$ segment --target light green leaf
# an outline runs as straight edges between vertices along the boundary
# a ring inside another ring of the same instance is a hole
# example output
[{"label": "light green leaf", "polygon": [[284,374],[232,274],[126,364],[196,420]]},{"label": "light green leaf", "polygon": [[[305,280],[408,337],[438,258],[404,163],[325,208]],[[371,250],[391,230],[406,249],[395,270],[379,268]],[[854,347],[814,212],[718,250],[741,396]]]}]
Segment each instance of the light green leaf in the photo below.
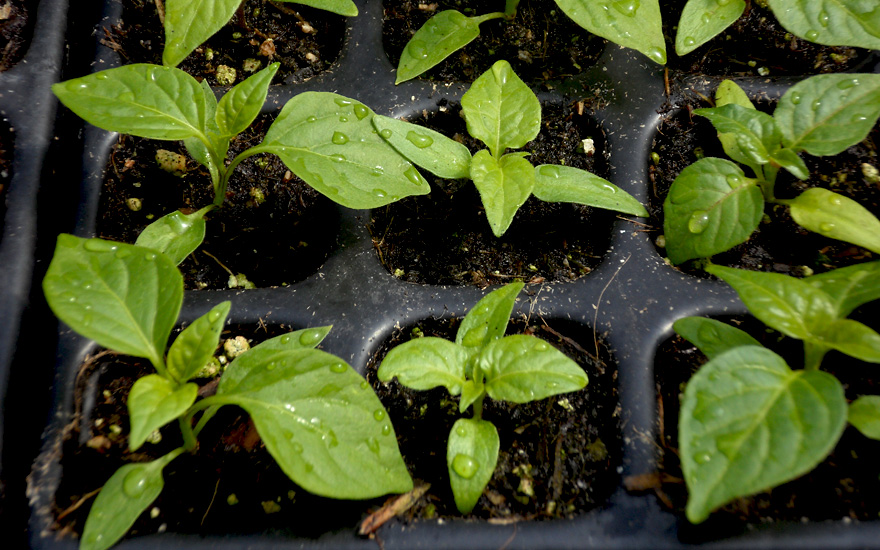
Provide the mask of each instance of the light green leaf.
[{"label": "light green leaf", "polygon": [[136,245],[156,250],[165,254],[177,265],[200,246],[204,239],[206,228],[205,215],[213,209],[213,204],[190,214],[184,214],[178,210],[165,215],[148,225],[137,238]]},{"label": "light green leaf", "polygon": [[484,207],[487,219],[494,234],[499,237],[508,229],[516,213],[529,197],[535,184],[535,169],[524,157],[527,153],[513,153],[504,155],[499,162],[486,150],[479,150],[471,162],[470,176],[478,190]]},{"label": "light green leaf", "polygon": [[355,4],[350,0],[278,0],[282,2],[288,2],[300,4],[324,10],[341,15],[352,17],[358,15],[358,10]]},{"label": "light green leaf", "polygon": [[463,386],[459,403],[459,412],[463,413],[474,403],[480,398],[484,396],[486,392],[485,385],[482,380],[482,375],[479,381],[471,380],[473,379],[467,380]]},{"label": "light green leaf", "polygon": [[831,299],[834,305],[837,317],[842,318],[847,317],[856,307],[880,298],[880,261],[873,261],[837,269],[805,278],[806,282],[826,293]]},{"label": "light green leaf", "polygon": [[417,390],[426,390],[441,386],[445,387],[451,395],[459,395],[465,382],[465,369],[470,355],[464,347],[444,339],[433,337],[424,337],[409,341],[397,346],[389,352],[379,367],[377,375],[381,381],[386,382],[396,376],[402,385]]},{"label": "light green leaf", "polygon": [[669,258],[675,265],[693,258],[711,257],[747,240],[757,227],[763,215],[764,198],[755,180],[745,178],[743,171],[735,164],[727,160],[715,158],[704,158],[685,168],[674,181],[664,203],[664,232],[667,244],[666,249]]},{"label": "light green leaf", "polygon": [[486,144],[495,158],[500,158],[507,148],[520,148],[537,136],[540,130],[541,110],[539,100],[527,85],[516,75],[508,62],[501,60],[475,80],[471,87],[463,96],[461,102],[462,108],[470,135]]},{"label": "light green leaf", "polygon": [[800,180],[805,180],[809,178],[809,169],[799,155],[791,149],[785,148],[781,148],[771,153],[770,159],[784,168]]},{"label": "light green leaf", "polygon": [[243,0],[174,0],[166,3],[164,23],[165,33],[165,47],[163,51],[163,65],[174,67],[180,63],[196,48],[222,28],[232,17]]},{"label": "light green leaf", "polygon": [[579,365],[551,345],[536,337],[527,335],[513,335],[492,342],[483,349],[478,358],[479,364],[486,378],[486,391],[492,399],[521,403],[543,399],[552,395],[580,390],[586,386],[588,381],[587,375]]},{"label": "light green leaf", "polygon": [[742,346],[760,346],[761,344],[744,331],[725,323],[712,319],[701,317],[685,317],[674,322],[673,327],[676,333],[693,344],[711,360],[727,350]]},{"label": "light green leaf", "polygon": [[816,330],[816,338],[819,344],[836,350],[866,362],[875,363],[880,363],[880,334],[860,322],[848,319],[839,319]]},{"label": "light green leaf", "polygon": [[177,387],[171,381],[156,374],[149,374],[137,380],[130,391],[127,402],[130,420],[129,450],[134,451],[141,447],[151,433],[179,417],[194,403],[198,392],[198,385],[190,383]]},{"label": "light green leaf", "polygon": [[880,396],[870,395],[865,396],[861,396],[849,405],[848,416],[848,421],[860,431],[865,436],[876,440],[880,440]]},{"label": "light green leaf", "polygon": [[179,140],[195,137],[207,139],[204,135],[208,102],[203,89],[195,79],[181,70],[148,64],[133,64],[99,72],[83,77],[54,84],[52,90],[61,102],[79,116],[99,128],[151,139],[168,140]]},{"label": "light green leaf", "polygon": [[[728,104],[736,104],[748,109],[756,109],[744,90],[732,80],[724,80],[718,87],[715,95],[716,107],[721,107]],[[716,0],[710,0],[712,3],[717,4]],[[691,4],[695,0],[690,0]],[[740,0],[735,0],[734,4]]]},{"label": "light green leaf", "polygon": [[785,146],[798,151],[802,150],[817,156],[835,155],[864,140],[880,115],[880,74],[829,74],[813,76],[801,81],[790,88],[780,100],[773,116],[782,133]]},{"label": "light green leaf", "polygon": [[255,150],[277,154],[290,170],[328,198],[346,207],[359,209],[376,208],[408,196],[428,194],[430,187],[415,167],[381,137],[372,125],[373,111],[357,101],[330,92],[306,92],[296,96],[287,103],[268,131],[262,143]]},{"label": "light green leaf", "polygon": [[332,498],[349,499],[371,498],[394,492],[405,492],[412,489],[412,482],[400,455],[395,435],[384,408],[363,378],[341,359],[319,350],[303,349],[289,351],[263,350],[257,346],[233,361],[225,373],[244,368],[247,373],[230,384],[222,376],[215,400],[240,406],[250,414],[266,447],[284,472],[295,482],[311,493]]},{"label": "light green leaf", "polygon": [[54,255],[43,283],[43,289],[48,303],[55,315],[77,332],[105,347],[121,353],[149,359],[159,370],[165,366],[162,358],[181,306],[183,293],[182,277],[175,264],[164,255],[136,246],[97,239],[83,239],[62,233],[58,238]]},{"label": "light green leaf", "polygon": [[281,64],[277,62],[271,64],[235,86],[224,95],[219,101],[215,116],[215,121],[220,133],[225,136],[235,136],[248,128],[260,112],[265,101],[271,81]]},{"label": "light green leaf", "polygon": [[497,462],[500,440],[495,426],[487,421],[464,418],[457,420],[450,432],[447,447],[447,463],[450,482],[457,508],[461,513],[466,514],[472,511],[492,476]]},{"label": "light green leaf", "polygon": [[186,382],[210,361],[219,344],[219,340],[232,302],[226,301],[219,304],[197,319],[179,334],[171,346],[166,359],[168,374],[178,382]]},{"label": "light green leaf", "polygon": [[504,336],[517,296],[524,287],[524,283],[514,282],[497,289],[483,297],[467,314],[458,330],[455,343],[475,351]]},{"label": "light green leaf", "polygon": [[680,458],[689,494],[686,513],[690,522],[699,523],[706,519],[711,511],[735,498],[767,490],[808,472],[826,457],[840,438],[846,423],[847,405],[841,385],[832,375],[816,370],[791,371],[781,357],[763,347],[740,347],[726,352],[705,364],[687,384],[679,421]]},{"label": "light green leaf", "polygon": [[[766,164],[770,159],[770,152],[778,149],[782,138],[773,117],[762,112],[735,104],[730,104],[719,107],[694,110],[694,114],[708,119],[720,134],[726,134],[735,136],[739,150],[748,157],[750,165],[756,164]],[[740,160],[731,155],[730,151],[724,150],[736,160]]]},{"label": "light green leaf", "polygon": [[880,6],[873,0],[769,0],[769,6],[780,23],[786,30],[800,37],[819,44],[830,45],[855,46],[870,49],[880,49]]},{"label": "light green leaf", "polygon": [[332,329],[332,325],[327,326],[316,327],[298,330],[269,339],[262,342],[255,347],[265,350],[271,349],[278,350],[312,349],[318,346]]},{"label": "light green leaf", "polygon": [[407,122],[374,114],[372,122],[379,134],[401,154],[412,162],[439,177],[449,179],[469,178],[471,155],[466,146],[436,131]]},{"label": "light green leaf", "polygon": [[648,213],[643,205],[636,200],[633,196],[606,180],[587,171],[567,166],[551,165],[540,165],[535,168],[535,186],[532,192],[540,200],[550,202],[565,202],[576,203],[625,213],[637,216],[647,217]]},{"label": "light green leaf", "polygon": [[667,59],[664,39],[662,30],[659,0],[613,0],[609,2],[598,2],[594,0],[556,0],[557,5],[576,23],[590,32],[607,39],[621,46],[634,49],[645,55],[654,62],[663,65]]},{"label": "light green leaf", "polygon": [[861,246],[880,254],[880,221],[864,207],[852,199],[822,188],[810,188],[788,203],[792,217],[796,223],[807,229],[821,234],[827,237],[840,240]]},{"label": "light green leaf", "polygon": [[744,0],[735,0],[722,3],[717,0],[688,0],[681,14],[675,39],[675,49],[677,54],[681,56],[686,55],[707,42],[722,32],[734,22],[743,14],[746,5]]},{"label": "light green leaf", "polygon": [[127,464],[121,467],[114,473],[101,490],[94,502],[87,518],[79,546],[79,550],[106,550],[122,538],[139,517],[161,493],[164,483],[161,470],[184,450],[180,448],[152,462]]}]

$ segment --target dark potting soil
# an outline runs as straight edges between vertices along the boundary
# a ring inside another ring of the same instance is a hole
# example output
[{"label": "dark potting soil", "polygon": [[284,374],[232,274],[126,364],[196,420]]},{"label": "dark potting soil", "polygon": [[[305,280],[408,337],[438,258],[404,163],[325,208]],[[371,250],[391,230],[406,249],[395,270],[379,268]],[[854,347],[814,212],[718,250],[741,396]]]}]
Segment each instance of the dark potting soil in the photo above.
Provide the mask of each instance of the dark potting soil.
[{"label": "dark potting soil", "polygon": [[[875,257],[868,250],[803,229],[793,221],[786,206],[766,203],[765,219],[747,241],[726,252],[713,256],[714,263],[758,271],[770,271],[798,276],[826,271],[869,260]],[[663,231],[663,203],[674,180],[682,170],[702,156],[726,158],[714,128],[707,119],[691,114],[692,109],[712,106],[693,97],[681,107],[671,110],[663,117],[651,150],[659,155],[659,163],[655,164],[649,159],[649,205],[651,236],[655,243]],[[855,200],[876,216],[880,216],[880,183],[873,181],[862,172],[864,163],[879,170],[878,145],[880,141],[879,123],[862,142],[833,157],[816,157],[805,153],[801,155],[810,171],[810,179],[803,182],[781,169],[775,187],[777,197],[790,200],[809,187],[823,187]],[[688,273],[707,276],[690,260],[677,267]],[[773,105],[763,101],[756,104],[759,109],[772,114]],[[658,245],[658,252],[665,257],[665,251]],[[752,175],[750,169],[744,168],[748,176]]]},{"label": "dark potting soil", "polygon": [[[203,244],[180,265],[188,289],[228,289],[231,275],[243,274],[258,287],[295,283],[314,273],[334,247],[338,228],[338,211],[334,204],[290,172],[277,156],[266,154],[248,158],[239,165],[229,183],[224,204],[207,215],[207,232]],[[208,170],[187,156],[182,142],[154,141],[123,135],[111,153],[101,194],[96,235],[112,240],[133,243],[147,224],[177,209],[191,212],[213,203],[213,188]],[[261,115],[248,129],[233,140],[228,159],[259,142],[273,120],[270,115]],[[186,156],[186,174],[179,176],[161,169],[156,160],[157,150],[167,150]]]},{"label": "dark potting soil", "polygon": [[[880,511],[880,502],[876,497],[880,488],[877,465],[880,461],[880,442],[869,439],[849,425],[832,453],[812,471],[799,478],[757,495],[738,498],[717,511],[704,523],[696,526],[683,522],[680,536],[687,542],[714,540],[740,532],[747,526],[771,523],[837,520],[849,521],[876,520]],[[707,361],[706,357],[687,341],[675,336],[662,344],[655,357],[654,372],[657,385],[659,445],[659,472],[651,476],[653,489],[662,503],[684,517],[687,494],[680,466],[678,446],[678,411],[687,381]],[[880,379],[876,375],[876,365],[862,362],[836,352],[829,352],[821,368],[837,377],[844,386],[847,400],[851,401],[862,395],[880,394]],[[801,369],[803,365],[803,347],[801,342],[783,336],[750,317],[720,318],[746,331],[761,343],[784,357],[792,369]],[[863,306],[851,316],[875,328],[880,328],[880,303]]]},{"label": "dark potting soil", "polygon": [[[514,20],[496,19],[480,24],[480,36],[462,49],[452,53],[448,58],[424,74],[422,78],[438,81],[456,81],[471,82],[501,59],[507,60],[521,79],[531,83],[559,80],[581,73],[595,63],[605,47],[604,39],[591,34],[576,24],[563,13],[552,0],[521,0]],[[384,0],[383,44],[391,63],[397,68],[403,49],[415,32],[428,20],[441,11],[455,9],[468,16],[479,16],[494,12],[504,12],[505,0],[441,0],[434,2],[419,0]]]},{"label": "dark potting soil", "polygon": [[5,71],[13,66],[24,57],[32,37],[35,20],[37,0],[5,0],[0,6],[0,71]]},{"label": "dark potting soil", "polygon": [[[276,3],[268,0],[246,0],[230,22],[187,57],[178,67],[200,80],[205,77],[212,86],[220,86],[216,78],[217,70],[222,65],[233,69],[237,72],[236,83],[274,62],[281,62],[280,67],[272,82],[289,84],[302,82],[326,70],[338,59],[346,32],[345,17],[299,4]],[[114,27],[110,35],[104,38],[103,43],[118,52],[126,63],[148,63],[161,64],[165,38],[164,29],[153,0],[122,0],[124,8],[121,25]],[[256,60],[259,65],[248,70],[243,67],[246,60]]]},{"label": "dark potting soil", "polygon": [[722,33],[702,46],[680,58],[675,52],[675,37],[678,25],[686,0],[665,0],[661,2],[667,48],[668,65],[670,69],[697,74],[726,76],[731,75],[806,75],[846,71],[855,68],[870,55],[870,51],[859,48],[815,44],[788,33],[779,23],[769,8],[760,6],[757,2],[747,0],[745,13]]},{"label": "dark potting soil", "polygon": [[[500,523],[532,519],[568,518],[604,506],[619,482],[617,467],[621,462],[620,420],[616,381],[617,368],[609,352],[586,326],[555,318],[511,321],[507,334],[530,333],[545,340],[579,363],[590,379],[584,390],[555,396],[536,402],[521,404],[499,402],[486,398],[482,418],[495,424],[500,438],[499,458],[493,476],[470,516]],[[387,409],[398,438],[402,455],[417,485],[428,482],[430,489],[402,516],[406,521],[459,516],[450,488],[446,459],[446,445],[450,429],[458,418],[472,416],[471,409],[463,414],[458,413],[459,398],[450,396],[445,388],[417,392],[404,387],[395,379],[386,383],[378,381],[375,372],[388,351],[395,346],[420,336],[434,336],[453,340],[461,319],[431,319],[395,332],[377,353],[367,368],[366,376]]]},{"label": "dark potting soil", "polygon": [[[572,280],[590,272],[601,260],[610,242],[610,230],[615,214],[610,211],[566,203],[547,203],[532,197],[520,208],[507,232],[500,239],[491,232],[477,189],[470,180],[443,180],[423,171],[432,187],[429,195],[408,198],[373,211],[370,231],[381,261],[396,276],[406,281],[432,284],[475,285],[481,286],[509,282],[513,279],[532,280]],[[578,105],[543,104],[542,109],[542,126],[538,137],[520,150],[532,153],[528,160],[535,166],[542,164],[565,164],[605,177],[608,170],[603,131],[588,114],[578,114]],[[438,111],[425,114],[425,119],[411,121],[433,129],[462,142],[474,153],[486,146],[468,135],[460,106],[440,102]],[[584,154],[582,139],[593,138],[596,152],[590,155]]]}]

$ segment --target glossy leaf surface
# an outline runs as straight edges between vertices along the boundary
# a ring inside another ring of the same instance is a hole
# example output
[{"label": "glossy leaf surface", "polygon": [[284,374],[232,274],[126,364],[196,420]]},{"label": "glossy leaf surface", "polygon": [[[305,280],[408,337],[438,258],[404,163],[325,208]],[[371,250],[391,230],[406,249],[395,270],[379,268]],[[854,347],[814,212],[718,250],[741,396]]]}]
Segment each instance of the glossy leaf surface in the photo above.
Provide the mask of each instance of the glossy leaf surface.
[{"label": "glossy leaf surface", "polygon": [[880,49],[880,10],[874,0],[769,0],[769,5],[776,17],[785,29],[798,36],[819,44],[855,46],[870,49]]},{"label": "glossy leaf surface", "polygon": [[480,17],[469,17],[456,10],[444,10],[435,15],[416,31],[402,52],[398,66],[395,85],[416,77],[438,64],[454,52],[468,44],[479,36],[479,24],[485,20]]},{"label": "glossy leaf surface", "polygon": [[264,341],[259,344],[260,349],[290,350],[301,349],[312,349],[318,346],[330,332],[333,325],[329,326],[314,327],[303,329],[280,335]]},{"label": "glossy leaf surface", "polygon": [[334,13],[345,16],[353,17],[358,15],[358,9],[352,0],[279,0],[283,2],[289,2],[297,4],[301,4],[328,11]]},{"label": "glossy leaf surface", "polygon": [[194,402],[197,396],[198,386],[192,383],[188,383],[178,387],[164,377],[154,374],[150,374],[138,379],[131,388],[127,402],[130,420],[129,450],[133,451],[138,449],[146,440],[150,433],[182,415]]},{"label": "glossy leaf surface", "polygon": [[163,64],[169,66],[176,66],[186,58],[191,52],[223,27],[232,17],[242,0],[175,0],[167,2],[164,21],[165,33],[165,46],[163,52]]},{"label": "glossy leaf surface", "polygon": [[513,153],[505,155],[499,161],[486,150],[481,150],[472,158],[470,176],[478,190],[485,210],[487,220],[494,234],[499,237],[506,232],[518,210],[530,196],[535,184],[535,169],[524,157],[526,153]]},{"label": "glossy leaf surface", "polygon": [[389,381],[396,376],[402,385],[417,390],[426,390],[441,386],[445,387],[451,395],[459,395],[465,382],[465,371],[469,355],[466,349],[462,346],[441,338],[431,337],[422,337],[398,345],[389,352],[378,369],[378,378],[384,382]]},{"label": "glossy leaf surface", "polygon": [[178,210],[165,215],[149,224],[140,234],[135,243],[136,245],[156,250],[165,254],[177,265],[200,246],[204,239],[206,228],[205,215],[213,209],[213,204],[190,214],[185,214]]},{"label": "glossy leaf surface", "polygon": [[226,136],[234,136],[246,130],[259,114],[265,102],[269,86],[281,63],[276,62],[261,70],[235,86],[231,89],[219,100],[215,115],[215,121],[220,134]]},{"label": "glossy leaf surface", "polygon": [[689,0],[684,7],[679,21],[675,39],[675,49],[678,56],[686,55],[707,42],[722,32],[740,17],[745,9],[746,4],[744,0],[734,0],[722,3],[717,0]]},{"label": "glossy leaf surface", "polygon": [[[720,107],[694,110],[694,114],[707,118],[720,134],[732,135],[736,140],[738,147],[737,152],[745,153],[749,165],[760,164],[766,164],[770,159],[770,154],[778,148],[782,138],[773,118],[765,113],[734,104],[729,104]],[[725,148],[725,152],[735,160],[747,162],[738,158]]]},{"label": "glossy leaf surface", "polygon": [[466,514],[472,511],[492,476],[497,462],[500,440],[495,426],[487,421],[463,418],[456,421],[450,433],[447,445],[447,465],[455,502],[460,513]]},{"label": "glossy leaf surface", "polygon": [[853,310],[859,306],[880,298],[880,261],[873,261],[837,269],[805,278],[806,282],[822,291],[830,297],[835,309],[836,316],[842,318],[848,316]]},{"label": "glossy leaf surface", "polygon": [[719,85],[715,92],[716,107],[721,107],[728,104],[736,104],[748,109],[756,109],[744,90],[732,80],[724,80]]},{"label": "glossy leaf surface", "polygon": [[166,364],[169,376],[179,382],[186,382],[210,361],[219,344],[219,340],[231,306],[231,302],[225,301],[212,308],[209,312],[199,317],[179,334],[170,347],[166,360]]},{"label": "glossy leaf surface", "polygon": [[673,327],[676,333],[693,344],[710,359],[712,359],[730,349],[742,346],[760,346],[761,344],[745,332],[733,326],[716,320],[703,317],[685,317],[674,322]]},{"label": "glossy leaf surface", "polygon": [[809,179],[809,170],[802,158],[791,149],[786,148],[782,148],[772,153],[769,159],[784,168],[799,179],[804,180]]},{"label": "glossy leaf surface", "polygon": [[378,115],[373,115],[373,125],[380,135],[402,155],[412,162],[439,177],[449,179],[470,178],[471,155],[466,146],[434,130],[404,121]]},{"label": "glossy leaf surface", "polygon": [[493,291],[485,296],[467,313],[458,330],[455,342],[467,348],[479,349],[504,336],[517,296],[525,285],[520,282],[514,282],[506,285]]},{"label": "glossy leaf surface", "polygon": [[880,396],[872,395],[861,396],[849,405],[848,416],[848,421],[860,431],[865,436],[876,440],[880,440]]},{"label": "glossy leaf surface", "polygon": [[880,221],[864,207],[852,199],[822,188],[815,187],[808,189],[789,202],[791,215],[795,222],[807,229],[821,234],[827,237],[840,240],[861,246],[880,254]]},{"label": "glossy leaf surface", "polygon": [[587,171],[567,166],[551,165],[540,165],[535,168],[535,185],[532,193],[541,200],[549,202],[565,202],[576,203],[644,217],[648,216],[646,208],[631,195],[608,181]]}]

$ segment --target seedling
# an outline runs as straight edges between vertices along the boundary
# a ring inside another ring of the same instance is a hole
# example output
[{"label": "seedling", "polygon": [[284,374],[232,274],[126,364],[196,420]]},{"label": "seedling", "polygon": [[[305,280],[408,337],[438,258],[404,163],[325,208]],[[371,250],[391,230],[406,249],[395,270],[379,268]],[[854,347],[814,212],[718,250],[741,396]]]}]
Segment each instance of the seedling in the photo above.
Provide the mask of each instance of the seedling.
[{"label": "seedling", "polygon": [[816,156],[833,156],[865,139],[880,114],[880,75],[868,74],[813,75],[791,87],[780,100],[772,116],[756,110],[743,91],[733,81],[725,81],[718,88],[715,108],[694,110],[694,114],[708,118],[718,132],[724,151],[731,159],[748,167],[755,177],[748,177],[740,166],[726,159],[706,157],[685,168],[672,184],[664,204],[664,230],[668,257],[674,264],[723,252],[747,240],[763,218],[765,202],[787,205],[795,222],[807,229],[831,238],[846,241],[880,253],[880,221],[859,203],[824,188],[810,188],[791,200],[775,197],[774,187],[780,167],[802,180],[809,178],[809,171],[798,153],[803,151]]},{"label": "seedling", "polygon": [[587,383],[587,376],[576,363],[539,338],[529,335],[503,336],[517,296],[524,283],[512,283],[492,292],[479,301],[463,320],[454,342],[435,337],[424,337],[409,341],[391,350],[378,369],[378,379],[388,381],[396,376],[401,384],[416,390],[425,390],[443,386],[454,396],[460,396],[459,410],[463,413],[469,406],[473,406],[473,417],[458,419],[450,431],[447,447],[447,465],[451,486],[458,511],[468,514],[474,507],[492,475],[498,458],[499,438],[495,425],[481,418],[485,397],[517,403],[525,403],[558,394],[582,389]]},{"label": "seedling", "polygon": [[[873,3],[830,0],[768,0],[766,4],[783,27],[791,33],[808,41],[831,46],[852,46],[870,49],[880,49],[880,17]],[[676,53],[684,56],[718,35],[742,16],[748,3],[744,0],[689,0],[682,11],[675,40]]]},{"label": "seedling", "polygon": [[[576,23],[588,31],[623,46],[635,49],[661,65],[666,63],[665,43],[662,33],[659,0],[614,0],[610,2],[598,2],[587,0],[555,0],[558,7]],[[396,79],[396,84],[416,77],[438,64],[454,52],[468,44],[479,36],[479,25],[489,20],[501,18],[513,19],[520,0],[506,0],[504,11],[469,17],[456,10],[445,10],[432,17],[415,33],[402,52]]]},{"label": "seedling", "polygon": [[571,202],[618,211],[638,216],[647,216],[647,211],[635,198],[606,180],[586,171],[567,166],[551,165],[534,166],[525,158],[530,154],[525,152],[506,153],[507,149],[523,147],[539,134],[541,119],[541,110],[538,98],[513,71],[507,61],[497,61],[491,69],[479,77],[462,98],[462,108],[470,134],[488,146],[489,150],[480,150],[473,157],[465,146],[437,132],[414,124],[377,115],[373,117],[373,124],[381,136],[406,158],[441,178],[467,178],[472,180],[478,190],[494,235],[501,236],[507,230],[517,211],[533,193],[540,200],[551,202]]},{"label": "seedling", "polygon": [[[75,331],[118,353],[149,359],[157,372],[136,380],[126,401],[130,417],[129,450],[138,450],[152,432],[176,420],[183,435],[184,445],[153,461],[125,464],[110,477],[95,501],[86,522],[80,544],[81,550],[104,550],[118,541],[161,492],[164,484],[162,469],[183,452],[196,452],[198,434],[222,405],[236,405],[248,412],[270,454],[292,481],[314,494],[341,499],[364,499],[412,489],[412,482],[401,457],[384,407],[361,376],[341,359],[315,348],[330,331],[330,326],[302,330],[267,340],[235,358],[222,375],[215,395],[196,401],[198,386],[191,381],[212,359],[231,304],[223,301],[184,329],[165,352],[171,332],[177,320],[183,297],[183,279],[173,261],[162,253],[136,246],[61,234],[42,287],[53,312]],[[195,428],[192,419],[201,413]]]},{"label": "seedling", "polygon": [[[184,60],[192,51],[213,35],[229,22],[244,0],[166,0],[164,22],[166,40],[163,52],[163,65],[174,67]],[[295,0],[293,3],[306,5],[345,16],[358,16],[357,6],[350,0]],[[291,0],[278,0],[282,2],[288,2]]]},{"label": "seedling", "polygon": [[696,524],[706,519],[712,510],[738,497],[764,491],[811,471],[829,454],[842,435],[847,419],[868,437],[880,440],[880,396],[863,396],[848,406],[841,383],[833,376],[818,369],[826,352],[833,349],[866,362],[880,363],[880,334],[860,322],[845,318],[857,307],[880,297],[880,260],[799,279],[784,275],[709,265],[706,270],[730,284],[753,315],[768,326],[804,343],[804,369],[793,371],[782,357],[767,349],[742,330],[717,321],[696,317],[682,318],[673,325],[676,332],[694,344],[710,359],[688,382],[682,403],[679,423],[680,457],[689,495],[686,511],[688,519]]},{"label": "seedling", "polygon": [[170,213],[150,224],[138,238],[137,244],[166,253],[178,264],[200,245],[205,235],[205,215],[224,201],[229,180],[238,164],[249,157],[264,153],[276,154],[292,172],[331,200],[350,208],[363,209],[381,206],[410,195],[429,193],[429,186],[414,167],[375,133],[372,125],[373,111],[358,101],[328,92],[304,92],[288,101],[268,130],[261,143],[240,153],[227,166],[226,159],[231,139],[249,127],[263,107],[271,79],[278,67],[275,63],[232,88],[218,101],[206,82],[199,82],[180,69],[146,64],[128,65],[53,85],[53,91],[62,103],[88,122],[103,129],[158,140],[182,140],[191,156],[206,167],[210,173],[214,189],[214,203],[191,214]]}]

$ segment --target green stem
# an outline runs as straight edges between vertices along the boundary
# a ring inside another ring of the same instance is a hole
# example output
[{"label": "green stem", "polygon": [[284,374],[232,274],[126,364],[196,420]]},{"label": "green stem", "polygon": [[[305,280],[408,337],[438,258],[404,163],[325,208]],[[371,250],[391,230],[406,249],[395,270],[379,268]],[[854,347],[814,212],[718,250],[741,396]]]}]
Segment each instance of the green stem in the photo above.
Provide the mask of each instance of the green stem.
[{"label": "green stem", "polygon": [[494,19],[503,18],[507,16],[507,14],[503,12],[495,12],[487,14],[480,16],[476,16],[472,18],[477,22],[478,25],[490,20]]},{"label": "green stem", "polygon": [[224,202],[229,180],[238,164],[250,157],[261,153],[270,151],[257,146],[246,150],[241,153],[234,158],[228,167],[223,170],[219,186],[216,188],[215,193],[214,205],[221,206]]},{"label": "green stem", "polygon": [[192,452],[197,448],[197,440],[192,428],[190,416],[188,415],[183,417],[178,417],[179,424],[183,438],[185,451]]},{"label": "green stem", "polygon": [[517,8],[521,0],[506,0],[505,8],[504,13],[510,18],[515,17]]},{"label": "green stem", "polygon": [[477,420],[481,420],[482,411],[484,398],[485,398],[485,394],[483,394],[472,404],[473,410],[473,419]]},{"label": "green stem", "polygon": [[[197,445],[197,437],[208,421],[226,401],[225,397],[215,395],[196,402],[186,411],[184,415],[178,418],[184,441],[184,446],[187,451],[194,451]],[[195,428],[192,427],[192,420],[195,414],[203,409],[209,409],[200,419]]]},{"label": "green stem", "polygon": [[805,366],[805,370],[818,370],[823,359],[829,348],[825,346],[804,341]]}]

